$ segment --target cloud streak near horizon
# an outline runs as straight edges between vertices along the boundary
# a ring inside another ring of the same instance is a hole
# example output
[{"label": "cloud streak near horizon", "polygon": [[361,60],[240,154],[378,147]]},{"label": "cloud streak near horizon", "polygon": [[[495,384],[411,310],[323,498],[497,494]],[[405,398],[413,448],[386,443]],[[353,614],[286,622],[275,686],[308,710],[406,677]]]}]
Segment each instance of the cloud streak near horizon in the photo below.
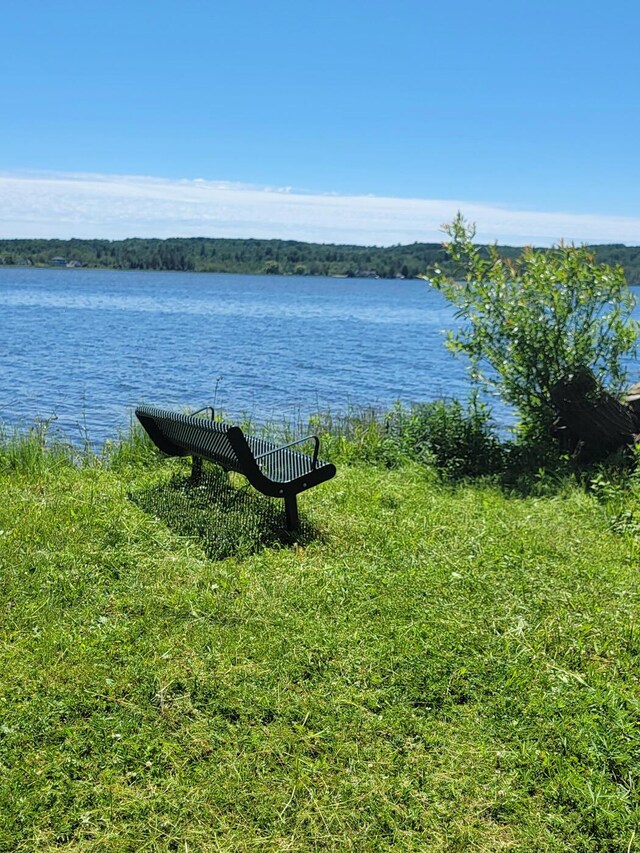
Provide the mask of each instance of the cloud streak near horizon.
[{"label": "cloud streak near horizon", "polygon": [[549,245],[561,239],[578,242],[640,243],[640,218],[521,210],[470,201],[323,194],[218,181],[95,174],[55,173],[4,174],[0,174],[0,238],[57,238],[196,237],[275,238],[327,243],[386,245],[441,241],[441,223],[451,221],[458,210],[478,225],[477,239],[515,245]]}]

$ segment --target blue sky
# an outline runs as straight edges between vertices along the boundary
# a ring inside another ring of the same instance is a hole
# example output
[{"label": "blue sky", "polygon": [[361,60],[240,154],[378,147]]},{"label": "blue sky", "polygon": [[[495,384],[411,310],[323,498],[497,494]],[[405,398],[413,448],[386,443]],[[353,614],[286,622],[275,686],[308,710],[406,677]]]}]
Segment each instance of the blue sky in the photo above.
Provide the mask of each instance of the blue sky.
[{"label": "blue sky", "polygon": [[640,56],[637,46],[640,7],[615,0],[605,5],[570,2],[460,2],[447,6],[430,2],[268,2],[184,0],[177,2],[39,1],[3,7],[3,42],[0,58],[3,131],[0,135],[0,236],[139,236],[152,235],[266,236],[368,243],[439,239],[438,224],[458,207],[476,218],[479,238],[544,244],[559,239],[640,243],[640,172],[638,168]]}]

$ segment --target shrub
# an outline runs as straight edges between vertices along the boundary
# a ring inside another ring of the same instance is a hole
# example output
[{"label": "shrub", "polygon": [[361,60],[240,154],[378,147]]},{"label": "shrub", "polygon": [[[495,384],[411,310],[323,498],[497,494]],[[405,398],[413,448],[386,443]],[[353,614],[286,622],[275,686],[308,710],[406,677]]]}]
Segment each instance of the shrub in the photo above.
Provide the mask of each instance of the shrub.
[{"label": "shrub", "polygon": [[474,245],[475,228],[459,214],[444,230],[452,239],[445,246],[452,259],[459,267],[461,278],[450,279],[437,272],[431,281],[457,309],[456,316],[464,321],[461,332],[449,333],[449,348],[470,358],[474,379],[494,388],[503,400],[518,410],[522,435],[529,441],[548,441],[555,414],[550,391],[558,381],[586,371],[592,372],[600,389],[608,385],[612,393],[619,392],[626,377],[621,358],[635,350],[638,326],[631,316],[634,300],[626,284],[622,267],[598,264],[587,248],[561,244],[546,252],[526,247],[516,260],[503,259],[495,245],[486,251]]},{"label": "shrub", "polygon": [[413,457],[432,465],[447,477],[455,479],[492,474],[501,470],[504,462],[504,448],[496,434],[487,408],[474,396],[466,408],[458,401],[438,401],[415,405],[407,413],[399,409],[396,414],[396,428],[398,444],[403,451]]}]

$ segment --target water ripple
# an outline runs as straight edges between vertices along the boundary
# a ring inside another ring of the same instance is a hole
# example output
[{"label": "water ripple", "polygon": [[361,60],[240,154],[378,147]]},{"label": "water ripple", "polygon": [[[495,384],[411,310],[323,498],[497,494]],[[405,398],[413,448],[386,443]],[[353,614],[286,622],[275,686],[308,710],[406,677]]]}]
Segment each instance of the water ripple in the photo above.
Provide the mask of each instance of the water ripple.
[{"label": "water ripple", "polygon": [[327,408],[339,413],[351,405],[389,406],[397,399],[409,402],[466,394],[468,387],[464,364],[454,359],[444,347],[442,330],[454,325],[452,312],[440,295],[423,282],[77,270],[2,269],[0,275],[0,420],[25,427],[38,418],[56,417],[63,430],[75,439],[86,434],[98,442],[128,427],[134,406],[141,402],[181,408],[200,408],[215,400],[232,418],[246,413],[258,420],[290,418]]}]

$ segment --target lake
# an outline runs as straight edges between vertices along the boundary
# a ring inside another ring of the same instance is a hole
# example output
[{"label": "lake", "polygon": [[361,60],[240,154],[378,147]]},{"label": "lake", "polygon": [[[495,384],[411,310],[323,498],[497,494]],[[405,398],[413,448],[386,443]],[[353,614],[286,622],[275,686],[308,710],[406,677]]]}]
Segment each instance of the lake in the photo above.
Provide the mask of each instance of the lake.
[{"label": "lake", "polygon": [[440,295],[423,282],[408,281],[51,269],[0,268],[0,331],[4,344],[0,353],[0,420],[11,426],[29,427],[37,419],[56,418],[56,425],[74,440],[87,434],[91,441],[100,442],[128,426],[134,406],[142,401],[168,407],[197,409],[214,402],[232,418],[247,413],[257,421],[293,419],[327,407],[337,414],[353,406],[389,407],[397,398],[407,403],[467,393],[464,365],[445,350],[442,331],[452,325],[452,312]]},{"label": "lake", "polygon": [[[470,389],[464,363],[445,349],[443,331],[454,326],[453,313],[442,297],[426,283],[413,281],[52,269],[0,268],[0,332],[4,345],[0,352],[0,422],[26,429],[37,419],[55,419],[56,427],[75,442],[85,437],[97,444],[127,428],[138,402],[191,411],[213,403],[232,419],[247,414],[258,422],[292,420],[326,408],[339,415],[354,406],[390,407],[397,399],[409,403],[453,396],[465,397]],[[497,409],[498,417],[509,419],[504,409]]]}]

